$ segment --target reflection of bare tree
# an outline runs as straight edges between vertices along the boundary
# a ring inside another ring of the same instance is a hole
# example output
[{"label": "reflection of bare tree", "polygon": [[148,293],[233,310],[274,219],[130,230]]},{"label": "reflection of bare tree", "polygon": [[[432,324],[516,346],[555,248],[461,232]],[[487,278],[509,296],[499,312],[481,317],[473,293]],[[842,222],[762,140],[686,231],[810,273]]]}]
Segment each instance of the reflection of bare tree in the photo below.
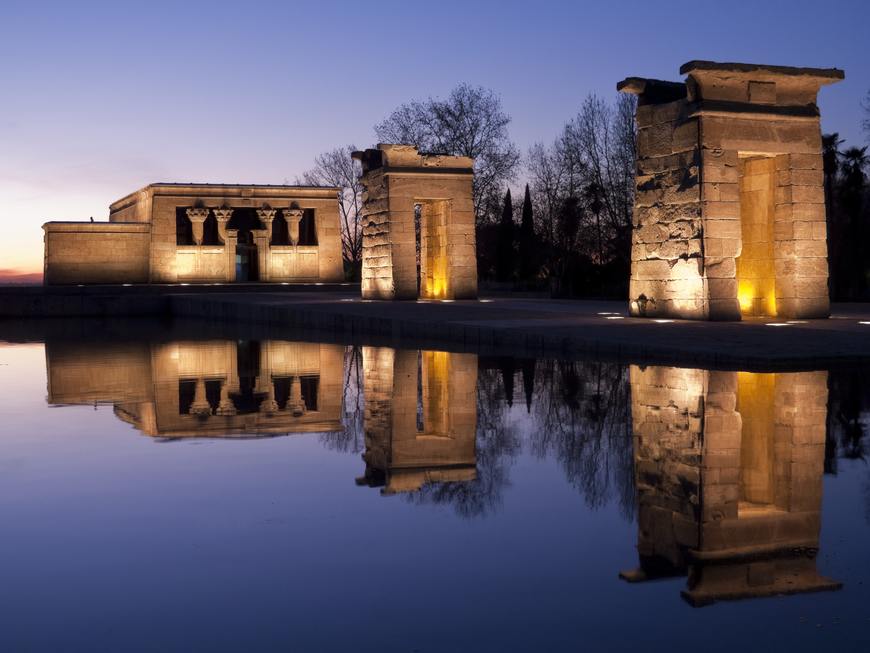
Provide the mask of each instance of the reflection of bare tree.
[{"label": "reflection of bare tree", "polygon": [[832,370],[829,374],[829,396],[825,466],[825,472],[836,474],[838,458],[865,460],[866,450],[864,424],[865,417],[870,410],[870,387],[863,382],[861,370]]},{"label": "reflection of bare tree", "polygon": [[561,464],[570,483],[581,491],[589,507],[599,507],[605,504],[615,490],[622,513],[629,519],[634,513],[634,481],[630,410],[630,389],[626,368],[622,365],[603,363],[584,363],[548,360],[540,362],[536,380],[538,387],[534,429],[530,435],[531,450],[538,456],[554,455]]},{"label": "reflection of bare tree", "polygon": [[[830,370],[828,377],[829,386],[825,454],[825,473],[838,474],[840,458],[867,461],[865,424],[870,410],[870,386],[864,382],[862,370],[858,369]],[[870,523],[870,476],[866,476],[862,484],[865,519]]]},{"label": "reflection of bare tree", "polygon": [[344,365],[344,378],[342,404],[342,421],[344,427],[342,431],[325,433],[320,435],[320,440],[327,448],[341,452],[360,453],[364,447],[364,430],[363,426],[364,412],[362,357],[362,349],[358,346],[349,346],[345,348]]}]

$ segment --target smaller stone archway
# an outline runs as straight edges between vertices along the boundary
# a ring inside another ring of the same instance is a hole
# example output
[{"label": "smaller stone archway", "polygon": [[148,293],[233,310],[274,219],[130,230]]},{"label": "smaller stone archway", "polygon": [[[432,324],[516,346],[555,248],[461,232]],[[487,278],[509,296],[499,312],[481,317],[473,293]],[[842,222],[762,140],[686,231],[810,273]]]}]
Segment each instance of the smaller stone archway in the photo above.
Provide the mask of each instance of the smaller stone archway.
[{"label": "smaller stone archway", "polygon": [[364,193],[362,214],[363,232],[362,297],[368,299],[472,299],[477,297],[476,243],[472,192],[473,162],[472,158],[421,153],[412,145],[379,144],[376,148],[354,153],[353,157],[362,163]]}]

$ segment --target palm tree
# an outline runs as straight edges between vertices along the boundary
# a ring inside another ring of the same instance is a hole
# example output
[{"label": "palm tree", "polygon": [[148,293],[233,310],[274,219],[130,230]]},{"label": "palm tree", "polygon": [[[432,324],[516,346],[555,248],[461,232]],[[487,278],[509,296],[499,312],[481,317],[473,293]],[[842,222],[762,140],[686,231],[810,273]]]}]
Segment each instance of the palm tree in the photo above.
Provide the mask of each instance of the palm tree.
[{"label": "palm tree", "polygon": [[840,184],[838,209],[842,214],[847,225],[848,274],[852,281],[852,299],[863,300],[867,287],[867,263],[864,256],[865,239],[867,234],[867,216],[865,210],[866,176],[865,171],[870,163],[870,158],[867,154],[868,146],[862,148],[851,147],[842,152],[842,176]]},{"label": "palm tree", "polygon": [[839,148],[844,141],[840,138],[838,133],[831,133],[822,136],[823,164],[825,191],[826,209],[829,214],[833,211],[833,197],[834,185],[839,169],[839,160],[841,155]]},{"label": "palm tree", "polygon": [[843,162],[844,176],[844,184],[849,185],[852,183],[863,187],[864,183],[866,179],[864,170],[870,165],[870,158],[867,154],[868,146],[863,147],[851,147],[841,153]]}]

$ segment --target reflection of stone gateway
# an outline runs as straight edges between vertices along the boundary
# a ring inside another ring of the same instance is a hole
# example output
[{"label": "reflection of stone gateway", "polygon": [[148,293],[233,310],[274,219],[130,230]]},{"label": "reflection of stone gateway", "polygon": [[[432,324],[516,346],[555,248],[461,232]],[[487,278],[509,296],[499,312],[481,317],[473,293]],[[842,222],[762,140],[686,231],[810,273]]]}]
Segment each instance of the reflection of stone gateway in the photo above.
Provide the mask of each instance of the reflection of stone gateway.
[{"label": "reflection of stone gateway", "polygon": [[659,367],[630,367],[634,432],[635,471],[638,495],[638,548],[640,568],[620,575],[631,582],[688,574],[688,589],[682,593],[691,604],[701,605],[720,600],[837,589],[842,585],[818,574],[815,559],[819,543],[827,393],[827,372],[760,374]]},{"label": "reflection of stone gateway", "polygon": [[49,222],[45,224],[45,284],[114,283],[218,283],[238,281],[281,282],[335,282],[343,280],[338,210],[337,188],[251,185],[175,184],[152,184],[111,204],[109,222]]},{"label": "reflection of stone gateway", "polygon": [[630,307],[631,315],[738,320],[743,316],[828,317],[827,256],[820,125],[816,97],[821,86],[844,79],[842,70],[691,61],[679,70],[688,76],[685,84],[629,77],[618,84],[618,90],[638,95],[637,189],[632,234]]},{"label": "reflection of stone gateway", "polygon": [[477,355],[429,351],[422,352],[373,347],[363,347],[363,360],[365,375],[365,476],[357,480],[359,484],[384,487],[385,494],[418,490],[427,483],[475,480],[476,476],[475,440],[477,417]]},{"label": "reflection of stone gateway", "polygon": [[205,341],[147,345],[129,344],[105,346],[47,343],[48,401],[53,404],[113,403],[117,416],[148,435],[166,437],[211,437],[335,431],[340,431],[343,370],[343,346],[277,341]]}]

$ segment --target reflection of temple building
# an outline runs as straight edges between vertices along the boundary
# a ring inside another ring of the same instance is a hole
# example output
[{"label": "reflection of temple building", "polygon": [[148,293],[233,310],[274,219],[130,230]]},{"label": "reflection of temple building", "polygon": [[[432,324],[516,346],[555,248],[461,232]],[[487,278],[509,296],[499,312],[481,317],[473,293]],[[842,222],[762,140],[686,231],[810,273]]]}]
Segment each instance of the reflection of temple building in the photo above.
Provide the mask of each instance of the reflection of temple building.
[{"label": "reflection of temple building", "polygon": [[658,367],[630,367],[634,432],[635,471],[638,495],[638,548],[640,568],[620,575],[630,582],[688,574],[688,585],[682,595],[695,606],[721,600],[836,589],[841,585],[818,574],[815,559],[819,543],[827,393],[827,372],[761,374]]},{"label": "reflection of temple building", "polygon": [[365,371],[365,475],[358,483],[371,486],[384,486],[384,494],[417,490],[427,483],[469,481],[476,477],[475,441],[477,417],[477,355],[429,351],[394,350],[389,348],[365,347],[362,352]]},{"label": "reflection of temple building", "polygon": [[150,345],[137,343],[112,345],[47,344],[48,402],[54,404],[79,404],[112,403],[117,416],[148,435],[168,437],[209,437],[240,434],[277,434],[291,432],[340,431],[343,370],[343,350],[342,346],[276,341],[201,341]]}]

